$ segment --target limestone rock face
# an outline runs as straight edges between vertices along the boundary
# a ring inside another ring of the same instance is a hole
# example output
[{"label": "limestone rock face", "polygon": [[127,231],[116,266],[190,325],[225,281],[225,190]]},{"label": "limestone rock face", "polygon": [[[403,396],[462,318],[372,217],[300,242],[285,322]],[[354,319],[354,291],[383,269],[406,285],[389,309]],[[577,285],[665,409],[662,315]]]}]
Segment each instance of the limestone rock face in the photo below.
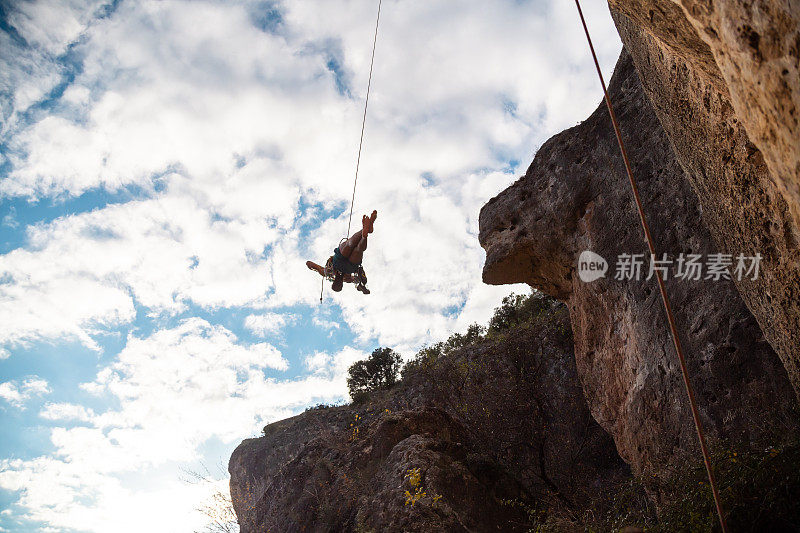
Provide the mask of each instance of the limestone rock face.
[{"label": "limestone rock face", "polygon": [[730,0],[609,0],[612,10],[629,18],[640,28],[686,62],[691,68],[708,76],[717,90],[723,93],[744,125],[749,137],[762,153],[783,194],[790,198],[794,210],[800,203],[800,3],[788,0],[764,0],[752,1]]},{"label": "limestone rock face", "polygon": [[[677,361],[655,279],[647,280],[647,259],[641,280],[614,280],[616,260],[620,254],[648,254],[628,182],[604,103],[585,122],[553,137],[542,146],[525,175],[482,208],[480,216],[480,241],[486,252],[483,281],[493,284],[525,282],[568,303],[575,342],[576,365],[593,416],[613,436],[620,454],[638,472],[665,465],[697,444]],[[710,435],[755,444],[777,427],[794,423],[783,407],[790,408],[795,398],[784,368],[731,281],[695,281],[674,279],[674,267],[667,282],[705,428]],[[631,56],[623,50],[609,87],[658,251],[676,260],[680,253],[710,255],[718,250],[703,222],[700,203],[640,83]],[[580,280],[576,268],[580,252],[590,250],[609,261],[607,276],[588,283]]]},{"label": "limestone rock face", "polygon": [[265,427],[263,437],[243,441],[231,456],[229,465],[232,501],[243,533],[270,531],[290,532],[367,531],[395,532],[528,531],[533,525],[528,510],[565,506],[578,514],[614,493],[615,484],[628,477],[631,472],[617,454],[611,438],[591,417],[578,380],[566,308],[552,301],[544,310],[540,322],[508,335],[423,361],[392,390],[372,394],[365,404],[316,409]]},{"label": "limestone rock face", "polygon": [[[483,525],[499,531],[497,512],[489,507],[495,496],[487,498],[487,490],[465,462],[464,430],[442,411],[422,409],[389,413],[366,409],[335,409],[330,412],[310,413],[269,426],[265,437],[244,441],[232,456],[230,464],[232,497],[242,532],[283,531],[359,531],[358,527],[384,531],[463,531]],[[405,480],[411,469],[420,469],[422,489],[429,494],[413,506],[405,503],[404,490],[416,491]],[[288,438],[292,441],[291,453],[284,456],[274,443]],[[449,497],[437,504],[444,512],[433,511],[431,498],[442,492]],[[360,422],[354,416],[360,412],[367,420]],[[360,429],[359,434],[354,434],[350,422]]]},{"label": "limestone rock face", "polygon": [[699,200],[704,220],[721,252],[763,255],[760,279],[736,282],[740,293],[786,367],[796,392],[800,394],[800,181],[800,2],[773,0],[746,1],[736,0],[610,0],[611,10],[626,49],[631,53],[644,89]]}]

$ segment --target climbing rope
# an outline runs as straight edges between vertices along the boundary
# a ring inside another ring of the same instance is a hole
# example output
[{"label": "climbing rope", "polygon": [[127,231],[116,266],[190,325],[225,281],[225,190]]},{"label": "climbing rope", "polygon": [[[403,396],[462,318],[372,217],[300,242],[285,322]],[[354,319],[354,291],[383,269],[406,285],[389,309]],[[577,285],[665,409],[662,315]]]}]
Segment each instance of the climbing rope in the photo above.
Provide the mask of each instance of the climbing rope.
[{"label": "climbing rope", "polygon": [[[657,280],[662,301],[666,312],[671,334],[680,365],[682,376],[689,402],[706,470],[722,532],[727,533],[727,528],[715,479],[693,390],[689,378],[686,362],[668,295],[660,272],[655,269],[655,276]],[[648,247],[652,258],[657,257],[654,244],[644,212],[638,189],[637,183],[633,175],[630,164],[613,107],[606,87],[579,0],[575,0],[578,11],[604,94],[605,102],[607,106],[629,180]]]},{"label": "climbing rope", "polygon": [[379,0],[378,5],[370,66],[369,73],[367,90],[365,99],[365,103],[362,121],[361,131],[354,181],[353,191],[351,201],[350,213],[348,222],[348,226],[345,239],[349,238],[354,205],[354,201],[356,189],[363,143],[365,127],[371,84],[374,62],[376,45],[378,33],[381,6],[382,0]]},{"label": "climbing rope", "polygon": [[[349,239],[354,206],[354,201],[357,183],[364,137],[365,128],[371,84],[379,25],[382,0],[378,0],[378,5],[371,57],[367,88],[363,115],[357,159],[355,171],[353,190],[351,200],[351,204],[347,231],[343,240]],[[323,300],[324,286],[325,277],[323,274],[320,295],[320,304]]]}]

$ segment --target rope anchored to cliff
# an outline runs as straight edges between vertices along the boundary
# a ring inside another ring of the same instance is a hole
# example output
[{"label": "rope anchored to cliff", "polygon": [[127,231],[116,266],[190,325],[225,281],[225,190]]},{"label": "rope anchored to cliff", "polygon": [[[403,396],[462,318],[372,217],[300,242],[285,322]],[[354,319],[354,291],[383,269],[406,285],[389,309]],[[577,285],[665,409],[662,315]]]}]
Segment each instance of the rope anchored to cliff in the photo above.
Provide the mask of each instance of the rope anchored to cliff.
[{"label": "rope anchored to cliff", "polygon": [[[704,434],[692,386],[689,379],[687,366],[670,302],[661,273],[656,269],[655,275],[668,321],[670,331],[679,361],[683,380],[688,398],[706,470],[722,532],[727,533],[727,528]],[[579,0],[575,0],[578,11],[604,94],[605,102],[607,106],[626,170],[647,244],[652,258],[657,257],[656,251],[646,218],[640,197],[637,184],[633,174],[618,122],[607,90]]]}]

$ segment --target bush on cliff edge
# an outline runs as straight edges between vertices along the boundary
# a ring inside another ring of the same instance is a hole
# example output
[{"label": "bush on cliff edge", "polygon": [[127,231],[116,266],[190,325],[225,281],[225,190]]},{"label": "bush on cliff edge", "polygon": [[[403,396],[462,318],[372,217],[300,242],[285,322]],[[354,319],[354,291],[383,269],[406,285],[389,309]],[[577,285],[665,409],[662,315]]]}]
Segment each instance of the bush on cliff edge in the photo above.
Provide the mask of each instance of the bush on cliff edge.
[{"label": "bush on cliff edge", "polygon": [[390,348],[379,348],[373,351],[367,359],[356,362],[349,367],[347,383],[350,395],[354,402],[359,403],[365,400],[370,392],[384,388],[390,387],[396,383],[400,369],[401,361],[400,355]]}]

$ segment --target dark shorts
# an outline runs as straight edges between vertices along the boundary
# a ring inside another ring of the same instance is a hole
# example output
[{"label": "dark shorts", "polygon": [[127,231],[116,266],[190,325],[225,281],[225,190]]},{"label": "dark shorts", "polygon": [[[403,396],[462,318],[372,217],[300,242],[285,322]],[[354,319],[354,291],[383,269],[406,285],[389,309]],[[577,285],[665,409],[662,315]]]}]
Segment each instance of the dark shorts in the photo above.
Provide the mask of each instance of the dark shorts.
[{"label": "dark shorts", "polygon": [[332,263],[334,269],[345,274],[354,274],[357,272],[360,265],[352,263],[346,258],[342,255],[338,247],[336,249],[335,247]]}]

